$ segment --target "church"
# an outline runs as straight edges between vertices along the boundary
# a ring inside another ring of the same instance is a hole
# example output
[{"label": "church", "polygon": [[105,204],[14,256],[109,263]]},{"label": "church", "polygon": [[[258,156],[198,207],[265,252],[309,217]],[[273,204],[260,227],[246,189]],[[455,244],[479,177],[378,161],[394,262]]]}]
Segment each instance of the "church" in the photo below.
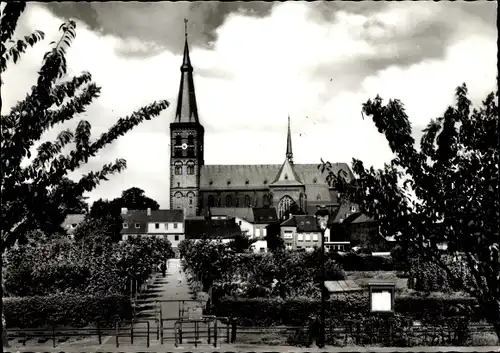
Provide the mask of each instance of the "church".
[{"label": "church", "polygon": [[[284,161],[280,164],[238,165],[206,165],[204,159],[204,128],[200,121],[198,111],[193,76],[193,67],[190,59],[187,35],[186,35],[176,111],[174,121],[170,125],[171,150],[170,157],[170,209],[183,209],[186,218],[208,214],[211,207],[255,208],[275,207],[280,220],[290,212],[313,214],[319,205],[334,209],[339,207],[337,192],[328,185],[325,177],[318,168],[319,160],[310,164],[294,164],[293,159],[290,119],[288,117],[288,133]],[[354,177],[347,163],[332,163],[335,172],[343,169],[346,173],[346,178],[351,181]]]}]

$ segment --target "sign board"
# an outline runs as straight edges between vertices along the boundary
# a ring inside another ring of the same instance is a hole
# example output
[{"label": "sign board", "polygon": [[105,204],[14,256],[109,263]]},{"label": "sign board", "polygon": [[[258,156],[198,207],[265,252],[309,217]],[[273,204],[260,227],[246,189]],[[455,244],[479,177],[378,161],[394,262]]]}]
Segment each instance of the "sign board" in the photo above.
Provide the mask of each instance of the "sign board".
[{"label": "sign board", "polygon": [[203,315],[203,308],[201,307],[196,307],[192,308],[188,308],[188,316],[189,320],[201,320]]},{"label": "sign board", "polygon": [[383,283],[369,283],[370,309],[371,312],[394,312],[395,282],[389,282]]}]

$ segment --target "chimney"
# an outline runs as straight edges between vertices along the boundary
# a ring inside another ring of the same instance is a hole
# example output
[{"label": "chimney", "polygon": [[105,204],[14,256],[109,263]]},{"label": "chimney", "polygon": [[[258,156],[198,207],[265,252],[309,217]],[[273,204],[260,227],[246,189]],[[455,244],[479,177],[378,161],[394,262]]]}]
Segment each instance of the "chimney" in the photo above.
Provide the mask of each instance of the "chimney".
[{"label": "chimney", "polygon": [[151,216],[151,208],[147,208],[147,216]]},{"label": "chimney", "polygon": [[128,209],[124,207],[125,208],[121,208],[121,213],[122,215],[126,215],[128,211]]}]

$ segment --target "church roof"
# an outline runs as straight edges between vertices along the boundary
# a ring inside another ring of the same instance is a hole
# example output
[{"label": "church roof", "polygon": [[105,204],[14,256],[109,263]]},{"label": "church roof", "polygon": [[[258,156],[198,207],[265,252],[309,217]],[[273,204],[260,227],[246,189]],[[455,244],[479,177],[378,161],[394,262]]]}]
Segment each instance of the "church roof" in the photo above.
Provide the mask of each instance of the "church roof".
[{"label": "church roof", "polygon": [[186,32],[186,37],[184,47],[183,62],[181,68],[181,77],[178,96],[176,112],[174,122],[177,123],[199,123],[198,113],[193,76],[193,69],[190,59],[188,41]]},{"label": "church roof", "polygon": [[293,164],[288,157],[282,165],[274,180],[273,185],[303,185],[299,177],[295,171]]},{"label": "church roof", "polygon": [[[267,165],[205,165],[200,167],[200,188],[204,190],[246,190],[267,189],[276,177],[282,165],[276,164],[271,164]],[[322,174],[318,168],[318,164],[293,164],[293,168],[299,179],[306,187],[313,186],[313,187],[320,186],[327,187],[326,174]],[[346,163],[332,163],[332,168],[335,173],[342,169],[347,172],[347,180],[351,181],[354,177],[349,167]]]}]

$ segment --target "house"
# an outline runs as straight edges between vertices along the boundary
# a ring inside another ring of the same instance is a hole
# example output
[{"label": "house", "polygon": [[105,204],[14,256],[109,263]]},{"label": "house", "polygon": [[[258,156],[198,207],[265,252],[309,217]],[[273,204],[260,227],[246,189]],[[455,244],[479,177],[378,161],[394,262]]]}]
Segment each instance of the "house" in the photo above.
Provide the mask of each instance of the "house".
[{"label": "house", "polygon": [[68,214],[62,224],[62,228],[65,229],[68,234],[68,235],[73,236],[75,230],[78,226],[78,225],[84,221],[86,215],[84,214]]},{"label": "house", "polygon": [[241,230],[251,238],[249,239],[258,239],[252,246],[254,252],[268,252],[267,242],[265,239],[267,232],[266,226],[277,221],[277,215],[275,207],[268,207],[256,208],[258,207],[238,208],[235,207],[231,208],[215,207],[210,209],[210,219],[225,219],[234,218],[235,222],[240,226]]},{"label": "house", "polygon": [[316,222],[316,219],[314,215],[294,215],[280,224],[281,231],[281,236],[284,241],[286,250],[299,250],[312,251],[316,248],[321,246],[320,240],[321,236],[321,231]]},{"label": "house", "polygon": [[167,238],[171,243],[175,252],[180,241],[184,239],[185,232],[184,229],[184,212],[181,210],[152,210],[149,208],[146,210],[129,210],[126,208],[122,208],[121,213],[123,219],[122,232],[122,240],[126,240],[130,237],[146,236]]},{"label": "house", "polygon": [[230,239],[242,233],[240,226],[236,223],[234,218],[224,219],[212,219],[201,217],[192,217],[185,220],[185,239]]}]

